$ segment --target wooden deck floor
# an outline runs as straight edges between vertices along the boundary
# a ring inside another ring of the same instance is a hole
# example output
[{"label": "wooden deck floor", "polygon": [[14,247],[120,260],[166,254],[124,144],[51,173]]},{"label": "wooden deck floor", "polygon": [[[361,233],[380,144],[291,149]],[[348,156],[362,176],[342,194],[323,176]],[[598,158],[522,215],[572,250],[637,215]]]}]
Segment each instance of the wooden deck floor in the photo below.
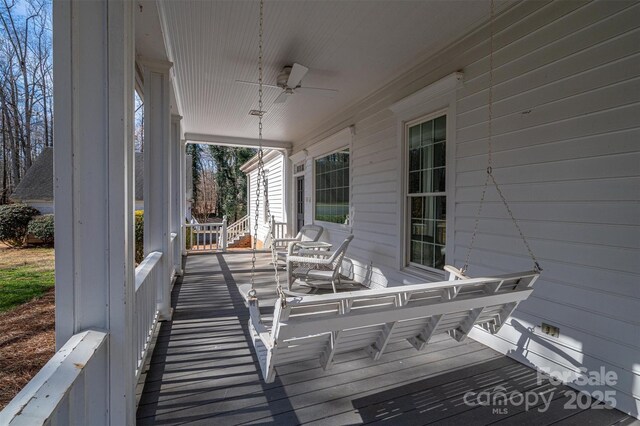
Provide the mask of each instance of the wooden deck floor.
[{"label": "wooden deck floor", "polygon": [[[247,326],[248,314],[237,286],[250,281],[251,254],[236,252],[227,254],[194,255],[187,257],[185,277],[176,283],[173,294],[174,312],[173,321],[162,323],[154,350],[137,414],[138,424],[222,424],[333,424],[338,425],[386,422],[391,424],[538,425],[558,424],[627,425],[640,423],[616,410],[604,409],[569,410],[563,407],[574,391],[564,386],[554,386],[546,380],[539,384],[536,372],[470,339],[460,344],[444,336],[435,339],[425,352],[417,352],[408,344],[396,344],[377,362],[372,362],[364,352],[347,354],[337,359],[333,368],[325,373],[316,361],[300,362],[277,370],[278,375],[275,383],[267,384],[261,380],[258,365],[250,343]],[[551,398],[549,408],[545,410],[541,399],[527,410],[520,404],[473,406],[466,404],[464,397],[467,392],[494,395],[501,390]],[[257,264],[259,272],[256,280],[261,300],[274,299],[273,272],[268,263],[268,255],[261,254]]]}]

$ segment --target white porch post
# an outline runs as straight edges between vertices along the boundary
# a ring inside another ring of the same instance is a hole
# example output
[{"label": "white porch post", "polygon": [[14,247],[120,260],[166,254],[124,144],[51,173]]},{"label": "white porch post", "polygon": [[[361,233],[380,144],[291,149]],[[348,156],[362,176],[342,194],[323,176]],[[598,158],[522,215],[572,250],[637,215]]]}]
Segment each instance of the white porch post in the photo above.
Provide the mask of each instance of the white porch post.
[{"label": "white porch post", "polygon": [[70,0],[53,3],[54,63],[54,105],[56,112],[54,163],[55,176],[56,348],[61,348],[72,335],[90,329],[106,330],[108,334],[107,357],[94,360],[101,367],[100,373],[92,377],[92,387],[86,394],[93,424],[135,424],[135,402],[133,328],[134,271],[133,264],[134,239],[133,234],[133,175],[134,17],[134,3],[126,2]]},{"label": "white porch post", "polygon": [[[180,193],[181,197],[180,202],[180,218],[181,228],[184,229],[184,225],[187,217],[186,195],[187,185],[187,164],[186,145],[186,141],[182,139],[180,147]],[[186,243],[186,236],[185,231],[181,232],[182,255],[187,256]]]},{"label": "white porch post", "polygon": [[165,61],[144,60],[140,61],[144,69],[144,96],[145,100],[144,119],[144,138],[145,142],[144,157],[144,209],[145,213],[144,228],[144,251],[145,255],[154,251],[158,251],[163,253],[160,265],[157,300],[160,321],[171,320],[171,301],[170,297],[171,285],[171,265],[173,261],[170,257],[170,231],[171,169],[170,165],[171,145],[171,139],[170,134],[171,128],[169,71],[172,64]]},{"label": "white porch post", "polygon": [[292,179],[293,179],[291,159],[289,158],[290,154],[290,150],[281,151],[283,166],[283,170],[282,174],[283,184],[283,197],[282,202],[283,220],[286,224],[286,228],[287,236],[295,236],[293,223],[293,219],[295,216],[295,206],[291,201],[296,199],[293,196]]},{"label": "white porch post", "polygon": [[183,218],[181,203],[183,190],[182,181],[182,168],[183,156],[181,152],[184,149],[181,136],[181,121],[182,117],[178,115],[171,115],[171,151],[170,155],[171,171],[171,232],[177,234],[173,261],[175,265],[175,270],[177,275],[182,275],[182,265],[181,258],[184,245],[182,228]]}]

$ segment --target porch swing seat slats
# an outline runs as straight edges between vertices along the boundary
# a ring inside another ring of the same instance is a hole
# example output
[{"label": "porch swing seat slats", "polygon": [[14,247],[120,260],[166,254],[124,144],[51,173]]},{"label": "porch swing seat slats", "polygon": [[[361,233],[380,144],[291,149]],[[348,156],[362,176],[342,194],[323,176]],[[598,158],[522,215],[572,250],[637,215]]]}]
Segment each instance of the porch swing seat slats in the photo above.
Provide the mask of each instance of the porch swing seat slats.
[{"label": "porch swing seat slats", "polygon": [[465,279],[335,294],[288,297],[285,303],[276,302],[272,323],[267,325],[261,318],[257,298],[248,299],[250,312],[249,328],[265,382],[269,383],[275,381],[275,367],[299,361],[317,359],[325,370],[330,368],[335,354],[364,349],[373,359],[378,359],[390,343],[407,340],[418,350],[423,349],[435,334],[445,333],[459,341],[463,340],[474,326],[479,326],[492,333],[497,332],[520,301],[528,298],[539,272],[531,271],[494,277]]}]

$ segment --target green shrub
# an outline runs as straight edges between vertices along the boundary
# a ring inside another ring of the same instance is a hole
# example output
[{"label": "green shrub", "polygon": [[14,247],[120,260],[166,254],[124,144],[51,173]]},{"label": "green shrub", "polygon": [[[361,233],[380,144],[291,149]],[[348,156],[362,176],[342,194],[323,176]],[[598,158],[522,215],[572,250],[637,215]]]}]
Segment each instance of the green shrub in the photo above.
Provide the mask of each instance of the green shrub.
[{"label": "green shrub", "polygon": [[29,223],[33,217],[39,215],[39,211],[29,206],[22,204],[9,204],[0,206],[0,241],[12,247],[19,247],[23,245],[28,231],[28,227]]},{"label": "green shrub", "polygon": [[144,258],[144,211],[140,210],[136,210],[135,213],[135,262],[139,264]]},{"label": "green shrub", "polygon": [[45,244],[54,244],[54,214],[47,214],[45,215],[36,216],[29,222],[28,229],[28,233],[34,236],[39,239]]}]

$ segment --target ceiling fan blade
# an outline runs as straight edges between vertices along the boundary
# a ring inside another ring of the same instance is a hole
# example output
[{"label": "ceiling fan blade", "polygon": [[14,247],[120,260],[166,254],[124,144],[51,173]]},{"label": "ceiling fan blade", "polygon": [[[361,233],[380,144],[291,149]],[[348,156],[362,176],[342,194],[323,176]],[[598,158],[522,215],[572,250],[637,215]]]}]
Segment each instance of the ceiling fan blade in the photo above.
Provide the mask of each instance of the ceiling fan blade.
[{"label": "ceiling fan blade", "polygon": [[291,70],[287,83],[287,87],[292,88],[296,88],[299,84],[304,76],[305,76],[309,69],[297,63],[294,63]]},{"label": "ceiling fan blade", "polygon": [[290,94],[283,90],[279,96],[275,99],[274,103],[284,103],[287,99],[289,95]]},{"label": "ceiling fan blade", "polygon": [[[249,85],[259,86],[259,83],[257,82],[247,81],[239,80],[235,80],[236,83],[244,84]],[[275,85],[265,84],[263,82],[263,87],[274,88],[281,89],[281,87]]]},{"label": "ceiling fan blade", "polygon": [[311,87],[301,87],[295,90],[297,91],[306,92],[310,92],[319,94],[330,97],[333,97],[339,93],[339,91],[334,89],[321,88]]}]

